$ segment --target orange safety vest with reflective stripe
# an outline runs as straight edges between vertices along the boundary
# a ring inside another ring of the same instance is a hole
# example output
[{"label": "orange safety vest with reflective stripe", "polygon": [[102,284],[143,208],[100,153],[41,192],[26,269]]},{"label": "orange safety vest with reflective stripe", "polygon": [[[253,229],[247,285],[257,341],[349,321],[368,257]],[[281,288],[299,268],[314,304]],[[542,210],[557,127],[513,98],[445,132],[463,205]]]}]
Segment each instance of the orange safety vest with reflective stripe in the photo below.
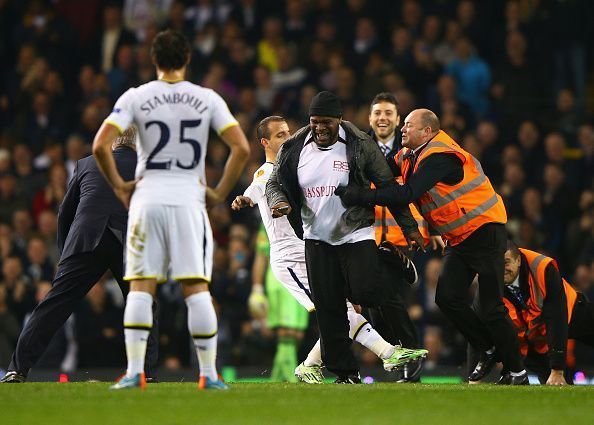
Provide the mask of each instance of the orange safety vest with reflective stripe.
[{"label": "orange safety vest with reflective stripe", "polygon": [[[449,245],[457,245],[463,241],[482,225],[493,222],[505,224],[507,220],[506,212],[502,199],[494,190],[488,178],[484,173],[480,164],[472,155],[464,150],[450,137],[444,132],[440,130],[436,136],[428,142],[417,158],[412,174],[416,172],[421,162],[431,155],[445,153],[455,155],[461,160],[463,168],[463,178],[459,183],[452,185],[439,182],[415,201],[422,215],[434,229],[438,231],[447,241]],[[394,159],[400,168],[405,184],[409,176],[411,161],[403,158],[411,149],[403,148]]]},{"label": "orange safety vest with reflective stripe", "polygon": [[[528,280],[530,296],[526,303],[528,309],[520,309],[508,299],[504,297],[504,302],[508,310],[510,317],[514,323],[520,343],[521,355],[526,356],[531,346],[537,353],[545,354],[549,351],[546,335],[546,326],[544,320],[541,315],[543,303],[546,296],[545,271],[548,265],[551,264],[558,270],[558,266],[555,260],[540,253],[521,248],[520,253],[526,261],[528,265]],[[577,298],[577,293],[565,279],[562,279],[567,301],[568,323],[571,321],[573,309]]]},{"label": "orange safety vest with reflective stripe", "polygon": [[[384,240],[387,240],[397,246],[406,247],[408,244],[404,235],[401,229],[387,207],[383,206],[375,206],[375,238],[378,245]],[[409,206],[412,214],[417,222],[419,230],[424,240],[425,246],[429,245],[429,235],[428,224],[427,222],[418,211],[414,204],[412,202]],[[397,180],[400,184],[402,179],[398,176]]]}]

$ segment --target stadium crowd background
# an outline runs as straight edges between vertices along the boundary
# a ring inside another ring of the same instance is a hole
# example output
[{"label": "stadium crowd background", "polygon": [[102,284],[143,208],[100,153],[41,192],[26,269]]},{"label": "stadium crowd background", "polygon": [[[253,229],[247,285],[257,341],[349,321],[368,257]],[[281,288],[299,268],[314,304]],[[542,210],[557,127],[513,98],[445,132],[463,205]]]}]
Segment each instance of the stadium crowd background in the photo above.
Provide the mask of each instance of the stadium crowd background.
[{"label": "stadium crowd background", "polygon": [[[293,131],[307,123],[310,99],[320,90],[331,90],[341,97],[347,119],[368,130],[369,103],[376,93],[387,90],[397,96],[402,119],[415,107],[428,107],[437,113],[445,130],[478,159],[504,199],[509,217],[508,230],[519,245],[557,257],[564,277],[592,299],[594,295],[594,34],[590,21],[594,11],[591,1],[351,0],[198,0],[194,1],[0,0],[0,369],[7,365],[23,321],[49,289],[57,260],[56,215],[76,160],[89,155],[93,136],[123,91],[155,78],[148,46],[158,30],[171,27],[182,32],[192,41],[193,53],[189,80],[215,90],[225,98],[252,143],[252,156],[243,180],[227,203],[209,211],[216,242],[212,291],[220,317],[219,357],[223,365],[268,367],[274,354],[273,334],[262,321],[251,320],[246,306],[251,284],[251,264],[259,221],[257,208],[232,212],[228,204],[248,185],[265,156],[255,138],[255,123],[271,113],[287,117]],[[105,275],[55,340],[39,366],[73,368],[121,367],[125,359],[121,322],[123,302],[116,285]],[[410,294],[410,311],[430,352],[426,367],[463,364],[466,344],[442,315],[432,299],[441,265],[438,253],[416,257],[423,278],[420,286]],[[172,370],[189,365],[191,354],[183,301],[177,285],[170,282],[159,287],[161,366]],[[222,172],[228,149],[213,134],[206,159],[208,181],[213,185]],[[594,366],[593,352],[578,347],[575,353],[578,365]],[[314,319],[301,350],[308,350],[316,336]],[[369,365],[378,360],[361,349],[357,355]]]}]

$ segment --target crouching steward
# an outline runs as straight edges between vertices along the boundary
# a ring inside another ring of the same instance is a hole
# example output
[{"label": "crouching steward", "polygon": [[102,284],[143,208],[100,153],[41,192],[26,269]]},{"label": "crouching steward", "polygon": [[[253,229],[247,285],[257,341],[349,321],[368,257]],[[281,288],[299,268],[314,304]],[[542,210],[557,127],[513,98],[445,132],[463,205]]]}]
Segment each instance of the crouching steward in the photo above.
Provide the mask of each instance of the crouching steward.
[{"label": "crouching steward", "polygon": [[[505,277],[504,302],[516,329],[521,353],[524,358],[527,368],[536,374],[542,384],[553,385],[564,385],[572,382],[572,377],[567,368],[567,355],[568,337],[594,347],[594,308],[585,295],[575,290],[561,275],[556,260],[540,253],[518,247],[509,240],[505,257]],[[469,364],[475,362],[475,353],[469,351]]]}]

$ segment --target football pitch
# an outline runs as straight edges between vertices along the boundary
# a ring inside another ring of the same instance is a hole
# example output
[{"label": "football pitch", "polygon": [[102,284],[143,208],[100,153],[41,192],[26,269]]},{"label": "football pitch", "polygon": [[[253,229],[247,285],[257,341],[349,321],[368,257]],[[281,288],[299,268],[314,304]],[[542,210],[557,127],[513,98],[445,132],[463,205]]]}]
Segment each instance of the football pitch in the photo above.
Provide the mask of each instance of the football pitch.
[{"label": "football pitch", "polygon": [[319,424],[441,424],[509,424],[594,424],[594,387],[499,387],[492,385],[470,386],[466,384],[400,384],[381,383],[369,385],[320,385],[257,383],[233,383],[229,391],[197,391],[195,383],[162,383],[149,385],[146,390],[108,391],[108,383],[28,383],[0,385],[0,424],[83,424],[87,425],[182,424],[298,424],[302,425]]}]

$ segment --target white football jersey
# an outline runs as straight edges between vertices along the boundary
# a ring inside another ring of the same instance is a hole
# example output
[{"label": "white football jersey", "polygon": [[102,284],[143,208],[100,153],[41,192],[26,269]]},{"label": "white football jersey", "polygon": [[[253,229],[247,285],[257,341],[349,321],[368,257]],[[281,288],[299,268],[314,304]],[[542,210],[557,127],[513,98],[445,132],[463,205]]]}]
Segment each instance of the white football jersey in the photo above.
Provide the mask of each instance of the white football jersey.
[{"label": "white football jersey", "polygon": [[267,161],[255,172],[253,181],[245,191],[243,196],[248,196],[253,202],[258,204],[261,217],[267,233],[270,244],[270,262],[272,263],[279,259],[289,258],[296,262],[305,261],[305,248],[304,241],[297,237],[286,216],[277,218],[273,218],[265,194],[266,184],[273,170],[273,164]]},{"label": "white football jersey", "polygon": [[[332,245],[337,245],[375,239],[374,228],[370,225],[356,230],[352,227],[357,224],[347,219],[347,211],[339,197],[333,193],[338,186],[347,186],[349,182],[349,165],[347,160],[346,145],[340,140],[329,147],[320,148],[311,139],[311,131],[305,140],[305,144],[300,155],[297,172],[299,184],[303,195],[303,202],[301,213],[303,223],[304,239],[310,239],[322,241]],[[346,135],[341,125],[339,131],[339,137],[344,140]]]},{"label": "white football jersey", "polygon": [[226,129],[237,124],[223,99],[215,91],[184,81],[173,83],[157,80],[126,91],[117,101],[112,112],[105,121],[124,131],[133,122],[138,128],[136,178],[143,177],[137,185],[131,201],[131,205],[154,203],[165,205],[205,204],[205,158],[210,127],[220,134]]}]

